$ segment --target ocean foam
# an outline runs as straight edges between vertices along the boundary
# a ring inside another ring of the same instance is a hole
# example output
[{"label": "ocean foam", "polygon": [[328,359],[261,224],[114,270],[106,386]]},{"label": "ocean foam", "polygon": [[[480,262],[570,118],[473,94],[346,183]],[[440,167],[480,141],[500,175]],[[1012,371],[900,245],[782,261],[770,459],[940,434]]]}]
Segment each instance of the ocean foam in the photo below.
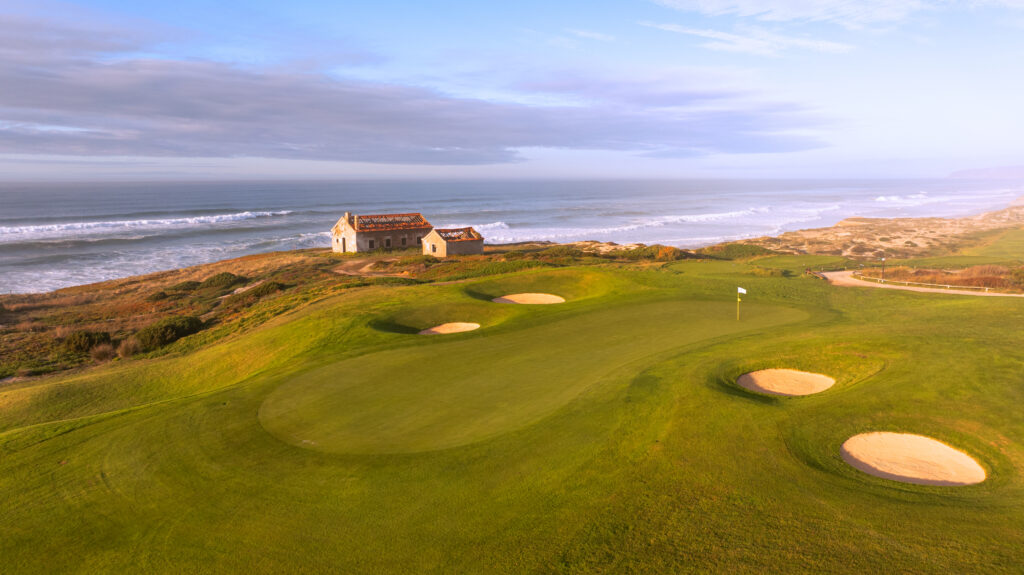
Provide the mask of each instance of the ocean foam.
[{"label": "ocean foam", "polygon": [[122,220],[32,225],[16,226],[0,226],[0,242],[4,242],[45,239],[51,237],[64,237],[68,235],[106,233],[128,230],[135,231],[145,229],[164,229],[202,225],[230,223],[254,219],[290,215],[293,211],[286,210],[282,211],[250,211],[228,214],[161,219]]},{"label": "ocean foam", "polygon": [[583,228],[575,227],[520,227],[500,221],[483,224],[455,223],[445,223],[442,227],[465,227],[471,225],[485,236],[485,243],[513,243],[527,241],[577,241],[597,239],[616,240],[608,237],[619,234],[670,227],[674,225],[691,223],[696,224],[734,220],[738,222],[747,217],[770,213],[771,209],[767,207],[758,207],[741,210],[693,214],[684,214],[664,216],[612,226]]}]

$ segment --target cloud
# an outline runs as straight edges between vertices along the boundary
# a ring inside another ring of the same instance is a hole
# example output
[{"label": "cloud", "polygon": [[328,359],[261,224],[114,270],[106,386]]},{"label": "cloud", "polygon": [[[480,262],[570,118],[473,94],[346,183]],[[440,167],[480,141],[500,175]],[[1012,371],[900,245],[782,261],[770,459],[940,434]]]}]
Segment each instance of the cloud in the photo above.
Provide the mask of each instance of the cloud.
[{"label": "cloud", "polygon": [[958,7],[977,8],[993,7],[1014,10],[1024,9],[1024,0],[860,0],[856,1],[844,0],[650,0],[657,4],[680,11],[700,13],[707,16],[718,16],[729,15],[744,18],[755,18],[763,21],[784,22],[825,22],[837,24],[852,29],[863,28],[867,26],[901,21],[918,12]]},{"label": "cloud", "polygon": [[[830,22],[853,28],[858,28],[871,24],[899,21],[918,11],[929,8],[929,4],[919,0],[832,0],[652,0],[658,4],[681,11],[697,12],[710,16],[732,15],[742,17],[753,17],[767,21],[797,21]],[[1020,0],[1002,0],[1009,4]]]},{"label": "cloud", "polygon": [[566,29],[566,32],[574,36],[585,39],[602,41],[607,42],[615,41],[615,37],[611,35],[587,30],[577,29]]},{"label": "cloud", "polygon": [[713,40],[702,44],[703,47],[714,50],[745,53],[766,56],[777,56],[786,50],[797,49],[828,53],[846,53],[854,48],[847,44],[801,37],[779,35],[760,28],[747,28],[747,34],[743,35],[708,29],[697,29],[671,24],[640,22],[645,26],[676,33],[704,38]]},{"label": "cloud", "polygon": [[[791,151],[823,146],[804,130],[820,121],[808,110],[793,105],[766,103],[724,92],[677,91],[626,82],[577,83],[560,88],[586,104],[552,106],[453,97],[432,89],[327,76],[303,70],[237,68],[226,63],[135,56],[147,52],[144,40],[128,34],[60,27],[40,21],[0,19],[0,29],[18,31],[0,39],[0,154],[219,158],[238,157],[450,165],[506,163],[520,161],[519,149],[532,148],[623,151],[659,156]],[[592,93],[603,89],[613,96]]]}]

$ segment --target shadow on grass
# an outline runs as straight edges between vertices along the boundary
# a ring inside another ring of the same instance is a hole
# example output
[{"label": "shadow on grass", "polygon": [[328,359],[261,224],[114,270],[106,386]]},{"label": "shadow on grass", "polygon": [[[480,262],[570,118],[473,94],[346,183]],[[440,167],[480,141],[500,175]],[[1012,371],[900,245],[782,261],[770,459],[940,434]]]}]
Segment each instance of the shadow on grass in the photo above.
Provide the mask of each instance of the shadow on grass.
[{"label": "shadow on grass", "polygon": [[500,296],[486,293],[470,288],[464,290],[465,294],[470,297],[481,301],[490,302],[495,298]]},{"label": "shadow on grass", "polygon": [[422,328],[412,326],[396,322],[389,319],[379,319],[375,320],[371,320],[368,324],[370,327],[376,330],[388,333],[405,334],[418,334]]},{"label": "shadow on grass", "polygon": [[708,386],[730,395],[755,402],[764,405],[778,405],[781,400],[778,398],[760,394],[746,390],[738,385],[735,381],[736,378],[731,378],[724,374],[717,374],[709,375],[705,382]]}]

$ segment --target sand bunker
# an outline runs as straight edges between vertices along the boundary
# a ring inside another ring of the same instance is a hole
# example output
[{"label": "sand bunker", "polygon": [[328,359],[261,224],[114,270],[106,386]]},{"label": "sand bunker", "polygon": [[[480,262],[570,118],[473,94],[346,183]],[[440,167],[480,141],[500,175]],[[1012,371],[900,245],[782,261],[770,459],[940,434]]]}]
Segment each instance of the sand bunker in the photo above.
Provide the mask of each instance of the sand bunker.
[{"label": "sand bunker", "polygon": [[479,328],[481,324],[466,322],[452,322],[442,324],[423,330],[418,333],[421,335],[426,335],[447,334],[463,332],[475,330]]},{"label": "sand bunker", "polygon": [[959,486],[980,483],[986,479],[986,471],[969,455],[939,441],[928,437],[911,434],[887,432],[873,432],[853,436],[842,445],[841,454],[846,463],[864,472],[875,476],[902,482],[924,485]]},{"label": "sand bunker", "polygon": [[833,378],[820,374],[787,369],[765,369],[741,375],[737,380],[737,384],[749,390],[764,393],[786,396],[801,396],[821,392],[831,387],[836,382]]},{"label": "sand bunker", "polygon": [[498,303],[523,304],[551,304],[564,303],[565,299],[556,295],[540,293],[517,293],[495,298],[491,301]]}]

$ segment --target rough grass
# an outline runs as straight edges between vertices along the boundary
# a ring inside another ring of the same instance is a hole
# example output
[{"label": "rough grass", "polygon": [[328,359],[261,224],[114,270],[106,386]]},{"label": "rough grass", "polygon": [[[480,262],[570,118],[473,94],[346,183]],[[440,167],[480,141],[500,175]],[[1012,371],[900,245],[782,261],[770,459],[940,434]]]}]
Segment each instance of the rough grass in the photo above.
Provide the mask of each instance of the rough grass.
[{"label": "rough grass", "polygon": [[[5,573],[89,572],[520,573],[848,572],[985,573],[1018,571],[1024,540],[1024,426],[1018,407],[1023,401],[1024,311],[1016,300],[835,288],[811,277],[754,277],[747,263],[684,261],[649,270],[577,267],[533,270],[450,285],[369,285],[284,304],[309,292],[285,293],[253,306],[269,316],[254,327],[212,339],[205,331],[173,344],[166,356],[0,386],[0,555]],[[990,473],[986,483],[962,488],[905,485],[862,474],[842,463],[838,448],[847,437],[869,430],[908,431],[940,438],[974,455]],[[379,329],[373,322],[427,306],[421,318],[490,308],[485,297],[519,291],[551,291],[571,300],[560,306],[494,306],[482,329],[446,340]],[[797,367],[834,375],[838,383],[826,392],[804,398],[771,398],[745,392],[730,382],[743,371],[759,367]],[[359,434],[301,437],[311,428],[268,432],[257,415],[289,390],[316,394],[334,410],[305,401],[310,425]],[[736,285],[747,287],[743,322],[734,318]],[[415,453],[381,453],[387,441],[415,447]],[[357,405],[372,409],[380,425],[359,414]],[[782,314],[759,323],[757,311]]]}]

